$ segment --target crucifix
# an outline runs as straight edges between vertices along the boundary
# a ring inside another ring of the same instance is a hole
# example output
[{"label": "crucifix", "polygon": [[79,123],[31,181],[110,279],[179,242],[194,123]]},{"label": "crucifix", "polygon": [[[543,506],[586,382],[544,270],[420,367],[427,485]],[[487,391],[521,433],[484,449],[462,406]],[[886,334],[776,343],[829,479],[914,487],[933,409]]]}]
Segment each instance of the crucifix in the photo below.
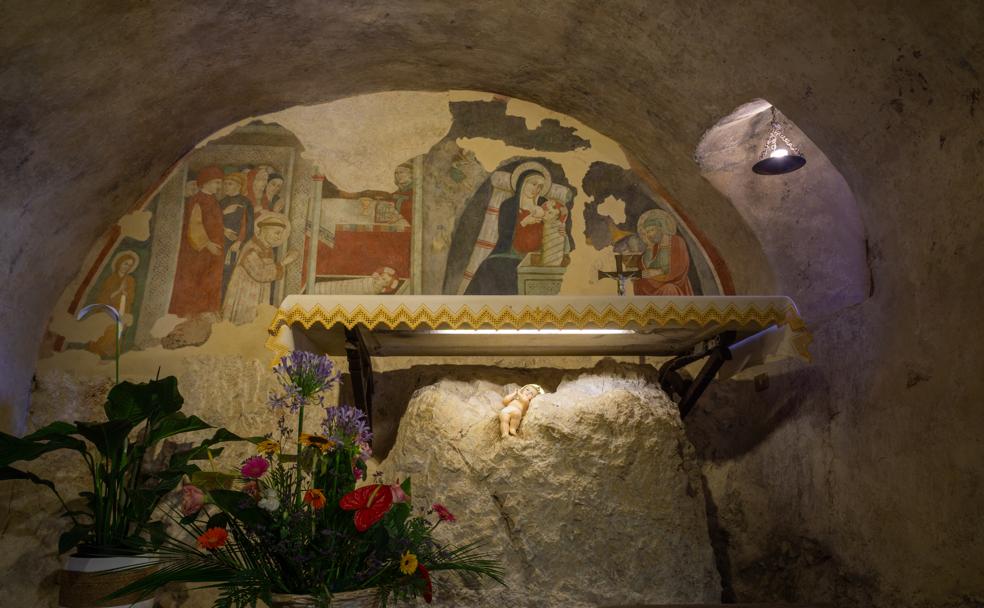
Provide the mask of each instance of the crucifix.
[{"label": "crucifix", "polygon": [[627,254],[615,253],[615,271],[598,271],[598,278],[613,278],[617,280],[618,295],[623,296],[625,292],[626,279],[633,278],[641,278],[642,274],[641,270],[637,269],[626,270],[623,261],[630,264],[638,260],[640,254]]}]

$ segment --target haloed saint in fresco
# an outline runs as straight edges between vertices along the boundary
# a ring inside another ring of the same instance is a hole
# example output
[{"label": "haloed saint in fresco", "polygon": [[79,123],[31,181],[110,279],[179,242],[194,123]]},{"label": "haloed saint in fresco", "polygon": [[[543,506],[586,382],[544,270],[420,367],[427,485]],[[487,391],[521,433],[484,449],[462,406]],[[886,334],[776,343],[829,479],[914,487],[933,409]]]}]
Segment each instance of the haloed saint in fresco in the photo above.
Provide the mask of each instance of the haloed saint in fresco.
[{"label": "haloed saint in fresco", "polygon": [[694,293],[688,275],[691,263],[686,243],[678,233],[676,220],[667,212],[660,209],[652,209],[641,214],[637,223],[637,235],[630,236],[624,244],[625,251],[639,254],[637,265],[643,276],[633,280],[634,295],[677,296],[688,296]]},{"label": "haloed saint in fresco", "polygon": [[[124,327],[131,324],[133,317],[130,311],[135,306],[136,282],[132,275],[141,261],[134,251],[125,250],[116,254],[111,263],[111,272],[100,285],[93,299],[93,303],[107,304],[117,309],[122,316]],[[107,326],[103,334],[97,339],[86,344],[85,348],[103,358],[114,358],[116,353],[117,338],[116,334],[117,326],[114,322]]]},{"label": "haloed saint in fresco", "polygon": [[222,309],[222,314],[224,318],[236,324],[251,323],[255,319],[259,305],[270,303],[272,282],[283,279],[285,272],[285,267],[298,259],[298,252],[289,250],[281,261],[277,261],[274,249],[285,243],[290,231],[290,223],[284,215],[270,211],[263,214],[256,220],[253,238],[243,246],[236,266],[232,273],[225,296]]},{"label": "haloed saint in fresco", "polygon": [[568,263],[571,247],[568,201],[571,197],[569,188],[561,184],[554,184],[550,172],[539,162],[530,161],[519,164],[511,173],[497,171],[491,178],[494,190],[487,207],[484,221],[457,292],[468,295],[491,294],[509,295],[519,293],[521,264],[530,267],[563,267]]}]

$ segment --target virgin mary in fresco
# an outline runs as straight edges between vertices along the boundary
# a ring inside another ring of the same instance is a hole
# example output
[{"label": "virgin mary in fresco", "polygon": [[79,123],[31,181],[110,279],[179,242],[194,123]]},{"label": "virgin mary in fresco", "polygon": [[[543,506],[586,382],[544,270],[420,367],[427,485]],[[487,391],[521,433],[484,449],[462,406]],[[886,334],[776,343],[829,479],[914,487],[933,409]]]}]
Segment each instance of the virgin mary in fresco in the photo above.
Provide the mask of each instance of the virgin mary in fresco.
[{"label": "virgin mary in fresco", "polygon": [[[467,283],[464,291],[465,295],[499,294],[517,294],[517,268],[527,253],[541,250],[543,239],[543,216],[541,204],[546,202],[543,196],[551,189],[550,173],[540,163],[528,162],[518,166],[511,176],[512,195],[501,202],[496,211],[491,204],[487,212],[498,217],[494,223],[487,217],[476,245],[476,254],[481,255],[481,250],[485,249],[487,253],[473,272],[466,271],[465,276]],[[473,253],[473,264],[477,261]]]}]

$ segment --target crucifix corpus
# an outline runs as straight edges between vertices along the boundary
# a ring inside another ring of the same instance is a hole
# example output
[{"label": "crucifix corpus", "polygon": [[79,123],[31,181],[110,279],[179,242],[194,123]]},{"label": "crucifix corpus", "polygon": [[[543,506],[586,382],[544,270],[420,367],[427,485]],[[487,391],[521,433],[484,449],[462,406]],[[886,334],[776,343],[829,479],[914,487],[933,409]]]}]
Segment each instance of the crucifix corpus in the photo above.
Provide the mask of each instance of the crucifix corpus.
[{"label": "crucifix corpus", "polygon": [[642,278],[642,271],[638,269],[626,269],[626,265],[633,265],[637,263],[641,254],[626,254],[614,253],[615,263],[615,271],[606,271],[598,270],[598,279],[609,278],[617,279],[617,291],[620,296],[625,295],[626,280],[630,278]]}]

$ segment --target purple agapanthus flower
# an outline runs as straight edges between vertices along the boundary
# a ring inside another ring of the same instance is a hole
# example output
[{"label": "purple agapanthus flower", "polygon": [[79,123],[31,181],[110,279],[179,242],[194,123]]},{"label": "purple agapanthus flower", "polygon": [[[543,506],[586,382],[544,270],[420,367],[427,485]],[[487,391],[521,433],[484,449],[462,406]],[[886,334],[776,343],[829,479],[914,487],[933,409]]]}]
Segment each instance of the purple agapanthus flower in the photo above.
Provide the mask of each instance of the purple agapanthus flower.
[{"label": "purple agapanthus flower", "polygon": [[331,389],[341,376],[329,357],[304,351],[294,351],[283,357],[274,370],[280,385],[280,391],[272,392],[269,398],[270,407],[275,410],[288,410],[295,414],[300,408],[309,405],[323,405],[324,399],[323,392]]},{"label": "purple agapanthus flower", "polygon": [[357,408],[346,405],[326,408],[325,418],[321,425],[325,435],[336,442],[344,444],[370,445],[372,434],[368,426],[366,415]]}]

